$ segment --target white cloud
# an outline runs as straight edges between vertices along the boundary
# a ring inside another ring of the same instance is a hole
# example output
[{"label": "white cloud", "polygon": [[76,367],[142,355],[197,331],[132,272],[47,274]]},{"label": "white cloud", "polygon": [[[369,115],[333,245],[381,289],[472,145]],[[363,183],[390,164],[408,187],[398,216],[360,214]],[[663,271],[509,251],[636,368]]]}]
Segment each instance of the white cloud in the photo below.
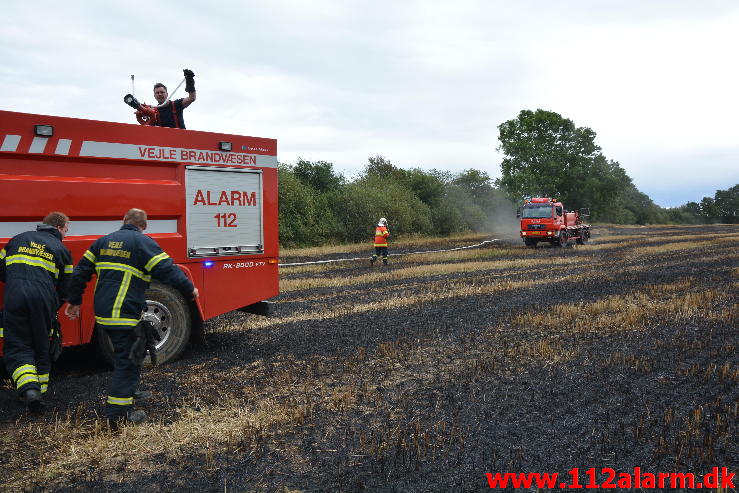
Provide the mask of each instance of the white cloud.
[{"label": "white cloud", "polygon": [[473,167],[498,176],[497,126],[523,109],[541,108],[556,112],[596,131],[605,156],[620,162],[643,192],[666,198],[659,203],[693,201],[690,191],[724,189],[739,181],[736,170],[739,99],[734,97],[739,73],[734,60],[739,38],[739,5],[732,1],[639,0],[487,1],[332,1],[212,2],[207,5],[190,1],[149,3],[138,1],[92,5],[78,0],[55,4],[6,4],[0,24],[0,109],[133,123],[132,112],[122,104],[122,96],[131,90],[130,74],[136,74],[138,98],[151,101],[151,85],[160,80],[172,89],[181,79],[184,66],[195,70],[199,100],[185,112],[188,128],[277,138],[281,162],[302,158],[330,161],[349,174],[362,168],[370,155],[382,154],[400,166],[460,170]]}]

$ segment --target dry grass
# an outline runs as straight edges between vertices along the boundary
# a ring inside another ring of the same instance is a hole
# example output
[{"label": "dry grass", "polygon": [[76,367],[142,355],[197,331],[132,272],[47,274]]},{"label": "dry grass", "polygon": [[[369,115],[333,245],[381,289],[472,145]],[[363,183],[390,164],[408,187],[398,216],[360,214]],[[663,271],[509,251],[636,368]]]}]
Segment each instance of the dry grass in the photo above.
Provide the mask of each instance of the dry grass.
[{"label": "dry grass", "polygon": [[[363,242],[363,243],[301,248],[293,248],[281,249],[280,253],[282,257],[317,257],[339,253],[351,253],[372,251],[373,247],[371,242]],[[393,247],[406,249],[411,248],[432,245],[439,242],[439,238],[435,237],[405,237],[392,242]],[[474,233],[452,235],[449,240],[457,242],[462,242],[477,243],[487,239],[491,239],[490,235]]]},{"label": "dry grass", "polygon": [[[322,306],[312,311],[299,313],[286,317],[279,317],[275,319],[253,319],[245,326],[240,326],[242,331],[244,327],[252,329],[277,326],[282,324],[313,320],[325,320],[378,310],[398,309],[424,303],[433,303],[447,299],[486,295],[490,295],[501,292],[530,287],[541,282],[532,280],[522,281],[503,280],[496,283],[472,284],[468,281],[458,282],[439,282],[429,286],[426,292],[414,295],[401,295],[381,298],[382,300],[365,303],[347,303],[339,305]],[[564,278],[552,279],[551,282],[562,282]]]},{"label": "dry grass", "polygon": [[[469,386],[469,392],[505,400],[505,396],[484,393],[476,384],[483,386],[540,368],[565,368],[593,359],[591,353],[606,337],[643,333],[660,324],[681,326],[698,321],[737,327],[736,285],[707,288],[697,278],[682,277],[672,282],[646,285],[586,302],[558,302],[506,314],[475,332],[442,339],[435,332],[435,321],[429,321],[428,331],[411,340],[403,336],[380,341],[372,347],[298,359],[288,352],[229,367],[228,372],[216,371],[211,360],[194,363],[176,381],[193,396],[177,404],[177,411],[171,419],[124,428],[120,434],[110,434],[87,408],[74,409],[50,423],[21,422],[3,428],[0,450],[9,451],[13,444],[24,444],[17,454],[5,454],[1,485],[11,491],[21,491],[29,476],[50,489],[83,478],[99,478],[121,483],[159,471],[161,464],[198,459],[197,467],[216,478],[220,467],[218,457],[247,457],[253,461],[288,460],[307,469],[321,461],[314,457],[335,454],[336,443],[346,443],[347,462],[331,462],[337,475],[368,462],[382,467],[398,462],[410,472],[424,464],[449,460],[450,451],[465,450],[474,445],[467,426],[452,415],[428,416],[413,412],[411,388],[423,396],[425,391]],[[243,332],[251,329],[274,330],[285,324],[314,320],[339,328],[344,317],[383,309],[402,315],[405,309],[420,304],[438,304],[458,298],[489,297],[492,304],[500,294],[546,287],[641,273],[691,259],[664,259],[663,253],[712,249],[708,259],[737,259],[731,250],[737,235],[723,237],[628,247],[622,263],[613,263],[611,257],[540,256],[522,248],[518,259],[514,248],[505,254],[515,258],[477,261],[474,255],[493,254],[493,250],[456,252],[432,257],[433,263],[383,271],[382,280],[407,281],[378,291],[375,300],[345,301],[331,305],[317,304],[289,316],[225,321],[215,332]],[[646,417],[630,431],[637,446],[657,441],[655,452],[679,461],[698,456],[709,462],[717,449],[731,444],[728,430],[738,417],[738,402],[698,402],[683,421],[672,407]],[[727,340],[707,361],[674,364],[675,377],[731,386],[739,384],[739,368],[735,363],[736,343]],[[309,291],[318,287],[352,298],[349,286],[370,285],[378,279],[374,273],[347,278],[337,275],[324,278],[286,280],[283,291],[307,293],[296,302],[326,297]],[[595,363],[614,370],[648,376],[656,364],[655,358],[619,347]],[[704,348],[705,338],[655,340],[654,348],[689,355]],[[215,404],[200,401],[197,396],[227,386],[232,390]],[[266,477],[254,491],[298,492],[293,487],[275,486]],[[659,429],[676,430],[672,435],[649,435],[650,418],[659,420]],[[459,279],[433,279],[448,274],[467,274]],[[659,375],[666,387],[674,375]],[[233,382],[244,382],[236,393]],[[585,252],[598,252],[589,245]]]},{"label": "dry grass", "polygon": [[[337,288],[375,282],[379,280],[388,281],[398,281],[413,278],[423,278],[444,275],[461,273],[482,272],[487,270],[516,268],[527,269],[543,265],[551,265],[551,259],[534,259],[528,260],[522,259],[520,260],[507,260],[435,264],[423,265],[383,271],[376,270],[366,274],[352,277],[338,276],[319,278],[297,279],[287,279],[280,282],[280,291],[286,293],[296,291],[323,288]],[[561,259],[558,265],[567,265],[585,263],[583,259],[573,258]]]},{"label": "dry grass", "polygon": [[658,285],[621,295],[606,297],[592,303],[559,304],[554,306],[545,313],[530,313],[516,317],[513,323],[521,327],[534,327],[538,329],[558,331],[562,333],[579,333],[632,330],[643,330],[649,326],[655,318],[672,320],[675,324],[701,316],[705,320],[719,321],[731,324],[737,322],[737,311],[733,309],[716,310],[715,307],[732,300],[732,296],[724,290],[707,290],[683,292],[691,286],[689,279],[675,283]]},{"label": "dry grass", "polygon": [[[527,257],[537,253],[532,250],[523,250],[519,248],[492,247],[484,247],[477,249],[471,249],[446,252],[421,253],[397,255],[389,254],[389,260],[391,264],[402,263],[403,265],[424,264],[439,262],[447,263],[483,259],[490,259],[508,257]],[[365,258],[351,261],[326,263],[310,265],[286,266],[281,267],[283,274],[290,276],[309,273],[314,274],[328,271],[337,272],[354,268],[353,262],[367,262],[372,256],[368,254]]]},{"label": "dry grass", "polygon": [[[739,241],[739,235],[732,233],[727,234],[721,233],[715,234],[691,235],[682,235],[663,237],[650,235],[640,236],[617,236],[599,237],[588,248],[599,250],[617,248],[623,248],[634,249],[649,253],[654,252],[658,253],[664,251],[659,249],[664,247],[666,251],[672,251],[686,249],[694,249],[703,247],[709,244],[715,244],[722,245],[726,243],[730,245]],[[659,245],[648,246],[655,243]]]},{"label": "dry grass", "polygon": [[[219,407],[194,404],[182,409],[179,418],[171,423],[152,423],[126,428],[118,435],[110,434],[96,421],[81,421],[71,415],[58,419],[50,435],[30,424],[18,435],[33,436],[40,461],[38,474],[49,479],[82,474],[87,467],[115,470],[123,463],[128,470],[144,471],[152,465],[145,459],[153,454],[179,455],[199,450],[203,455],[203,468],[216,469],[212,453],[259,454],[264,446],[313,420],[317,412],[343,413],[363,407],[364,403],[388,405],[373,389],[335,383],[331,374],[318,378],[306,370],[312,363],[305,361],[291,361],[280,371],[274,374],[264,396],[254,396],[248,391],[241,399],[223,402]],[[553,305],[546,315],[533,311],[511,318],[511,324],[519,329],[545,335],[534,343],[510,343],[503,351],[504,357],[521,367],[532,364],[561,364],[579,356],[579,350],[565,347],[562,336],[586,332],[604,333],[614,330],[636,330],[643,328],[645,319],[657,316],[675,320],[710,314],[713,307],[727,300],[727,293],[717,290],[694,292],[689,279],[654,286],[590,303]],[[369,364],[377,369],[384,368],[382,384],[386,385],[409,376],[408,370],[424,362],[431,347],[435,349],[435,376],[426,374],[425,379],[455,380],[489,373],[495,366],[489,351],[482,349],[499,346],[500,325],[488,329],[473,347],[466,343],[435,348],[436,339],[417,340],[411,345],[402,339],[381,343],[370,355],[362,351],[338,365],[357,369]],[[423,427],[416,425],[420,440],[404,442],[402,447],[423,455],[450,438],[452,429]],[[361,442],[358,452],[383,457],[397,441],[409,438],[402,429],[395,428]],[[615,351],[604,364],[611,366],[626,366],[638,371],[649,372],[650,360]],[[517,289],[530,286],[530,281],[499,286],[468,287],[464,293],[453,288],[446,292],[447,296],[466,296],[492,293],[499,289]],[[739,369],[728,362],[693,372],[717,374],[723,380],[737,381]],[[698,408],[688,424],[687,433],[697,437],[703,417]],[[393,299],[389,307],[396,308],[432,298],[420,295],[417,300]],[[228,378],[250,379],[250,373],[262,371],[259,363],[245,369],[242,375],[229,374]],[[376,307],[372,304],[365,307],[347,307],[339,312],[352,313]],[[736,322],[736,311],[724,314],[728,323]],[[208,376],[195,372],[197,384]],[[59,444],[64,444],[65,454],[58,454]],[[553,278],[550,282],[562,282],[566,280]],[[9,486],[21,484],[19,478]]]},{"label": "dry grass", "polygon": [[[166,454],[175,456],[195,450],[203,451],[205,468],[213,467],[211,454],[209,462],[209,450],[223,449],[237,453],[254,454],[265,436],[272,435],[277,428],[283,433],[304,424],[312,412],[312,404],[305,402],[285,402],[267,398],[261,400],[253,406],[245,406],[242,400],[225,401],[221,407],[197,406],[183,408],[178,420],[168,424],[154,423],[123,427],[119,433],[110,433],[100,420],[81,421],[71,416],[57,419],[51,434],[32,431],[33,424],[22,430],[20,434],[26,441],[29,435],[33,436],[40,463],[34,474],[49,481],[82,474],[89,468],[117,470],[125,463],[125,469],[137,471],[137,475],[146,471],[153,472],[149,457],[158,454]],[[9,481],[8,486],[20,488],[24,481],[22,475],[10,474],[17,479]],[[59,453],[61,443],[64,453]]]}]

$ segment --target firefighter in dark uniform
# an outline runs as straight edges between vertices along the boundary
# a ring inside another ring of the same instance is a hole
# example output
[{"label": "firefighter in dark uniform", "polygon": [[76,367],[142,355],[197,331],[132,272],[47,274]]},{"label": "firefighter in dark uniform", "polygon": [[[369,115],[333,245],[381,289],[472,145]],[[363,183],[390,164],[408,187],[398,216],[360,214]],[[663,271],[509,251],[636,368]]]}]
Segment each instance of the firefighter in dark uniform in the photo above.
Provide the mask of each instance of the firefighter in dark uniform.
[{"label": "firefighter in dark uniform", "polygon": [[187,298],[197,298],[198,292],[191,282],[154,240],[142,233],[147,224],[146,212],[140,209],[131,209],[125,215],[121,229],[95,241],[85,253],[74,270],[69,289],[69,304],[65,312],[70,319],[78,318],[85,286],[93,274],[97,272],[97,281],[94,294],[94,308],[96,324],[110,336],[114,350],[114,370],[104,414],[111,426],[116,427],[120,420],[138,423],[147,418],[143,410],[132,411],[132,407],[139,382],[142,361],[136,361],[131,356],[142,314],[146,306],[145,293],[153,277],[173,286]]},{"label": "firefighter in dark uniform", "polygon": [[158,122],[154,125],[165,127],[185,129],[185,125],[183,111],[196,100],[196,93],[194,83],[194,73],[188,69],[184,69],[183,72],[185,76],[185,90],[188,94],[187,98],[182,98],[172,101],[168,100],[168,91],[166,85],[157,82],[154,86],[154,96],[159,105],[158,108],[159,117]]},{"label": "firefighter in dark uniform", "polygon": [[67,296],[67,285],[73,268],[71,254],[61,242],[68,230],[69,218],[61,212],[51,212],[35,230],[23,233],[12,238],[0,253],[0,280],[5,282],[3,314],[4,356],[6,367],[12,378],[20,397],[33,413],[42,410],[44,406],[42,395],[47,391],[51,364],[49,351],[51,330],[58,310]]}]

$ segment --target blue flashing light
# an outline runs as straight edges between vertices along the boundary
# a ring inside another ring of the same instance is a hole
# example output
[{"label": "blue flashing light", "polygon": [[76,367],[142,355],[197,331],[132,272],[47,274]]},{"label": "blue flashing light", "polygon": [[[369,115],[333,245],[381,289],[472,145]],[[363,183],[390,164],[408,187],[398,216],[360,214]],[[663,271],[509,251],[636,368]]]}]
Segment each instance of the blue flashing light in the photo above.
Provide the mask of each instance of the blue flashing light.
[{"label": "blue flashing light", "polygon": [[203,264],[205,268],[209,268],[213,266],[215,263],[216,262],[209,260],[207,260],[203,262]]}]

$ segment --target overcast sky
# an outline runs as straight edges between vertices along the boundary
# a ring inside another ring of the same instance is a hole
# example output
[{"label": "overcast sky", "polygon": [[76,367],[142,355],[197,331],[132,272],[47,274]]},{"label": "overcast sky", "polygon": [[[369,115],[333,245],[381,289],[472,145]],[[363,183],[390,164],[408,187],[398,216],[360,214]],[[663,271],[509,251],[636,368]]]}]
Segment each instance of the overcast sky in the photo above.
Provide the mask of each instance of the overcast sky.
[{"label": "overcast sky", "polygon": [[[661,206],[677,206],[739,183],[739,0],[649,0],[327,1],[93,2],[33,2],[5,2],[0,10],[0,109],[131,123],[135,123],[132,112],[121,100],[131,89],[130,74],[136,75],[136,96],[150,104],[152,83],[162,81],[172,89],[182,80],[182,68],[191,68],[196,74],[197,101],[184,113],[188,128],[278,139],[278,160],[293,164],[297,158],[329,161],[349,178],[363,169],[368,157],[380,154],[400,167],[459,171],[472,167],[499,178],[498,126],[524,109],[553,111],[595,131],[604,156],[619,162],[640,189]],[[186,95],[181,87],[175,97]]]}]

